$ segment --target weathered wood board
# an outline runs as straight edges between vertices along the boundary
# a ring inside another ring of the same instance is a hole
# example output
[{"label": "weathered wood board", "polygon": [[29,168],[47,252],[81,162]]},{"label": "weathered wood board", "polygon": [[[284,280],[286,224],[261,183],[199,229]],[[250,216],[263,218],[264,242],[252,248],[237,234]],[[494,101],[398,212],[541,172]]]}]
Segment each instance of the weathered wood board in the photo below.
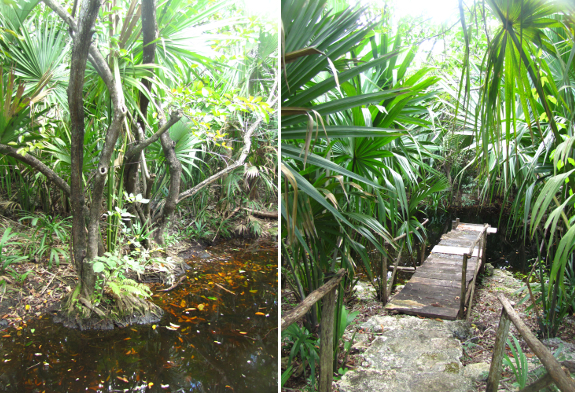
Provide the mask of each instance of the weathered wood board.
[{"label": "weathered wood board", "polygon": [[[482,229],[483,225],[460,223],[457,228],[443,235],[439,244],[435,246],[432,252],[423,264],[418,268],[404,288],[386,305],[386,309],[407,314],[433,318],[438,318],[452,320],[457,318],[460,305],[462,266],[463,254],[467,252],[477,237],[477,232]],[[476,247],[472,257],[468,260],[466,274],[466,286],[468,287],[473,280],[477,268],[477,264],[481,262],[478,256],[480,248]],[[487,233],[495,233],[493,230]]]},{"label": "weathered wood board", "polygon": [[[440,253],[458,255],[463,255],[468,252],[469,252],[469,247],[457,247],[451,246],[437,245],[432,249],[431,253]],[[476,247],[473,252],[473,256],[478,256],[478,251],[479,251]]]},{"label": "weathered wood board", "polygon": [[[457,227],[456,230],[474,231],[478,232],[482,230],[484,226],[485,225],[479,224],[460,223]],[[489,227],[487,230],[488,233],[495,233],[497,232],[497,228]]]}]

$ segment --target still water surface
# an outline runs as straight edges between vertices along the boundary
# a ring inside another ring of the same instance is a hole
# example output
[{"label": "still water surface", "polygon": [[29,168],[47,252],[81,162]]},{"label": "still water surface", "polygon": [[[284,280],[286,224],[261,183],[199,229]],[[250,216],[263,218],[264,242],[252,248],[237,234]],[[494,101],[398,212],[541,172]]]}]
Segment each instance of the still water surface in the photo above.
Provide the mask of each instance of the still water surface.
[{"label": "still water surface", "polygon": [[46,317],[30,321],[20,330],[10,329],[1,333],[12,337],[0,338],[0,392],[131,392],[135,391],[158,392],[266,392],[277,391],[277,277],[277,248],[268,247],[251,254],[242,249],[212,251],[214,258],[197,265],[193,260],[185,281],[171,292],[158,292],[153,300],[165,310],[164,318],[155,325],[134,326],[110,331],[96,331],[80,332],[53,323]]}]

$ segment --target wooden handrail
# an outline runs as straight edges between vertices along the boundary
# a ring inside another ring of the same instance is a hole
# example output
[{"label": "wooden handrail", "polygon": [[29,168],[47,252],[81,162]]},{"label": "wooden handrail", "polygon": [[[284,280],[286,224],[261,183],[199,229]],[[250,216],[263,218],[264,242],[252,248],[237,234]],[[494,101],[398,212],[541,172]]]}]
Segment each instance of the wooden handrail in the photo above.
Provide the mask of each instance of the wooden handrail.
[{"label": "wooden handrail", "polygon": [[312,306],[324,297],[327,293],[338,285],[346,272],[342,267],[335,275],[332,279],[313,292],[308,296],[284,317],[282,317],[281,330],[282,331],[301,318],[309,311]]},{"label": "wooden handrail", "polygon": [[334,327],[334,314],[336,302],[335,292],[337,287],[346,273],[346,269],[341,268],[332,279],[313,292],[308,296],[282,319],[281,332],[289,326],[304,316],[316,302],[324,298],[322,306],[322,318],[320,332],[320,368],[319,391],[331,392],[333,377],[333,343],[334,337],[333,333]]},{"label": "wooden handrail", "polygon": [[[481,239],[483,237],[484,233],[490,225],[488,224],[484,224],[484,228],[480,231],[477,237],[474,241],[470,247],[469,251],[465,254],[470,258],[472,257],[474,249],[477,244]],[[479,253],[478,251],[478,255],[479,257]]]},{"label": "wooden handrail", "polygon": [[513,323],[530,348],[541,361],[553,381],[561,391],[575,392],[575,381],[568,374],[563,371],[559,362],[555,359],[553,355],[535,336],[525,324],[504,295],[499,293],[497,296],[503,307],[499,326],[496,337],[493,356],[489,373],[486,390],[488,392],[497,392],[501,373],[502,361],[509,328],[509,322]]},{"label": "wooden handrail", "polygon": [[[463,254],[462,271],[461,281],[460,302],[460,314],[462,317],[464,316],[466,300],[466,294],[467,290],[466,286],[467,270],[467,265],[468,259],[472,258],[474,249],[478,243],[486,234],[487,229],[490,225],[485,223],[483,229],[479,233],[477,237],[472,244],[468,252]],[[482,250],[478,249],[478,266],[481,262],[480,259]],[[472,299],[469,300],[472,301]]]}]

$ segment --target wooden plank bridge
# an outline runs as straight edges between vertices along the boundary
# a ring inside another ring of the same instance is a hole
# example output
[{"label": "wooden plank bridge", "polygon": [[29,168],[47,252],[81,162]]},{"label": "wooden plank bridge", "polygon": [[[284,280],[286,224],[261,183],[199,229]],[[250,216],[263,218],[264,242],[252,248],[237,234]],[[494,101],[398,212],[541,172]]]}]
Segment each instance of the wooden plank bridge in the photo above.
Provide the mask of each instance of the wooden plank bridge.
[{"label": "wooden plank bridge", "polygon": [[[422,265],[418,267],[412,277],[402,290],[386,305],[386,309],[397,312],[425,317],[453,320],[459,316],[464,317],[466,304],[468,309],[467,316],[469,316],[477,275],[484,261],[487,234],[496,232],[497,228],[492,228],[488,225],[460,223],[458,218],[453,224],[453,229],[442,236],[439,244],[434,247],[429,256]],[[463,273],[464,269],[466,274],[463,280]]]}]

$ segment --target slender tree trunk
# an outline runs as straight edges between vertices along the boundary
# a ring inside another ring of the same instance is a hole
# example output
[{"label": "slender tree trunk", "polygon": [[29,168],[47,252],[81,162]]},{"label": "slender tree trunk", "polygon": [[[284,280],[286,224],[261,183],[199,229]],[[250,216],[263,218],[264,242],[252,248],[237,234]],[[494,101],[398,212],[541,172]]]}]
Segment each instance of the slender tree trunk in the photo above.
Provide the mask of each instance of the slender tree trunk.
[{"label": "slender tree trunk", "polygon": [[[158,221],[155,235],[155,239],[158,244],[163,245],[165,244],[164,233],[168,223],[172,216],[176,208],[178,201],[182,168],[181,164],[177,158],[175,152],[175,142],[170,138],[169,133],[165,132],[160,138],[164,154],[170,175],[170,182],[169,189],[165,204],[163,208],[161,217]],[[163,115],[163,111],[160,109],[158,113],[160,114],[160,125],[165,124],[165,119]],[[157,103],[157,104],[161,109],[161,104]]]},{"label": "slender tree trunk", "polygon": [[101,4],[101,0],[83,0],[78,19],[77,31],[73,38],[68,96],[71,126],[71,193],[70,197],[72,210],[73,222],[72,230],[74,263],[78,273],[84,295],[88,296],[93,292],[95,277],[91,266],[85,266],[84,261],[87,249],[86,233],[84,209],[85,201],[82,179],[84,140],[84,105],[83,94],[84,76],[96,18]]},{"label": "slender tree trunk", "polygon": [[[154,41],[157,39],[156,12],[156,7],[155,0],[143,0],[141,6],[141,12],[143,39],[143,53],[142,64],[153,64],[155,61],[155,55],[156,45]],[[124,172],[125,190],[128,194],[132,193],[136,193],[138,178],[138,173],[140,168],[139,155],[136,157],[127,157],[126,164]],[[136,138],[139,142],[143,141],[145,137],[147,110],[149,104],[149,100],[146,95],[140,92],[139,99],[141,116],[137,117],[136,126]],[[149,78],[142,78],[141,82],[145,89],[150,93],[151,82]]]}]

